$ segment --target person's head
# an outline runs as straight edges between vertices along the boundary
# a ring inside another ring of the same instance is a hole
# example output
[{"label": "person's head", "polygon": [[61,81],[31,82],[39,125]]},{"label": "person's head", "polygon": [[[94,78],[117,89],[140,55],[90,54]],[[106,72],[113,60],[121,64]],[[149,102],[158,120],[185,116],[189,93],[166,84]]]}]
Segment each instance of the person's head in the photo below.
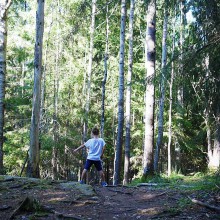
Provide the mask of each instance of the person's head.
[{"label": "person's head", "polygon": [[95,127],[95,128],[92,129],[92,135],[97,136],[99,135],[99,129]]}]

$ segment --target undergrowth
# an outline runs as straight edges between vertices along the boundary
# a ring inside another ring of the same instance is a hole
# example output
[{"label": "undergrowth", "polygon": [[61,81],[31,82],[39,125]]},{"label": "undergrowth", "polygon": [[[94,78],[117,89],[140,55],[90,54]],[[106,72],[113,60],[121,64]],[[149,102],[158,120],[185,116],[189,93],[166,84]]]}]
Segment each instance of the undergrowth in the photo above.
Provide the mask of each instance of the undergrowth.
[{"label": "undergrowth", "polygon": [[131,182],[131,185],[136,185],[140,183],[158,183],[157,187],[162,187],[166,186],[166,187],[179,189],[186,190],[194,190],[192,191],[199,190],[219,190],[220,188],[220,174],[218,173],[196,173],[192,175],[186,176],[185,176],[181,174],[172,173],[171,177],[170,175],[169,177],[163,174],[159,175],[157,175],[145,178],[144,177],[136,179]]}]

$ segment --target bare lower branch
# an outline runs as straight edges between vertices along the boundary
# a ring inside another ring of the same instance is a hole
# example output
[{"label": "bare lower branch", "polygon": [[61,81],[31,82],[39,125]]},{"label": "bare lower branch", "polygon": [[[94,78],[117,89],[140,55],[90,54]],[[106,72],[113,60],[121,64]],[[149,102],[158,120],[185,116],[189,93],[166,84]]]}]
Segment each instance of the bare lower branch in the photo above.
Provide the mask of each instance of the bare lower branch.
[{"label": "bare lower branch", "polygon": [[5,10],[7,11],[12,3],[12,0],[8,0],[7,5],[6,3]]}]

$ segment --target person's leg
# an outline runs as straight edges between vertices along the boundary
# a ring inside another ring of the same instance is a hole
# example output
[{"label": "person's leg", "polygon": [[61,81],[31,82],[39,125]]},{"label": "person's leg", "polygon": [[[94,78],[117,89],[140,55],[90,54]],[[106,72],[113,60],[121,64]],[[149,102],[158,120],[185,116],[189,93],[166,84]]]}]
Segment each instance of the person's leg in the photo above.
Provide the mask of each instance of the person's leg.
[{"label": "person's leg", "polygon": [[84,169],[81,175],[81,180],[82,182],[84,178],[87,171],[88,170]]},{"label": "person's leg", "polygon": [[105,181],[105,177],[102,167],[101,161],[95,161],[94,164],[98,172],[101,179],[101,182],[102,186],[107,186],[107,183]]},{"label": "person's leg", "polygon": [[87,172],[87,170],[88,172],[92,164],[92,161],[87,159],[85,164],[84,169],[81,175],[81,181],[79,182],[83,183],[85,176]]},{"label": "person's leg", "polygon": [[102,182],[105,182],[105,176],[103,170],[99,171],[98,172]]},{"label": "person's leg", "polygon": [[101,178],[101,185],[104,187],[108,186],[107,182],[105,180],[105,176],[103,170],[102,170],[98,172],[100,173],[99,174]]}]

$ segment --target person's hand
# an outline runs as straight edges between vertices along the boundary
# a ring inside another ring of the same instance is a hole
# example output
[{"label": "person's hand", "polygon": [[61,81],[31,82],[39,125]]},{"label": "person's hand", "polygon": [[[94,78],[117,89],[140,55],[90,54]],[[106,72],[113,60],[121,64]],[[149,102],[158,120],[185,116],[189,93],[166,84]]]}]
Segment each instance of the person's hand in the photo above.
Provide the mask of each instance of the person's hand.
[{"label": "person's hand", "polygon": [[84,146],[85,145],[81,145],[81,146],[71,151],[74,153],[83,148]]},{"label": "person's hand", "polygon": [[77,152],[77,149],[75,149],[71,151],[74,153]]}]

